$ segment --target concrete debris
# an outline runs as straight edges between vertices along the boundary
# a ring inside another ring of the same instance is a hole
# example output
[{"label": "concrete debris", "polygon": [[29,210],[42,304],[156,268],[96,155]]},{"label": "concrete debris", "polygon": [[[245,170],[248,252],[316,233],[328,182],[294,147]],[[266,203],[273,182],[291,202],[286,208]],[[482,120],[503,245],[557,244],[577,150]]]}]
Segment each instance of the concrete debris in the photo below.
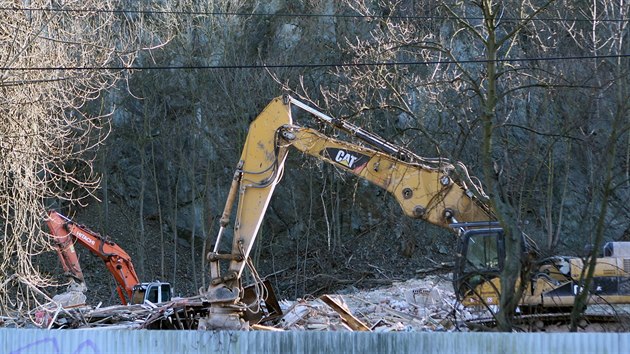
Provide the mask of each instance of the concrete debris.
[{"label": "concrete debris", "polygon": [[[459,317],[470,314],[461,314],[467,310],[457,308],[455,296],[452,291],[448,289],[449,283],[441,278],[435,277],[427,277],[423,279],[413,279],[405,282],[395,283],[388,287],[345,295],[326,295],[310,301],[300,300],[293,302],[284,300],[280,304],[286,314],[283,320],[290,319],[284,323],[283,328],[290,330],[318,330],[345,331],[368,330],[378,332],[405,331],[445,331],[468,330],[464,327],[459,329],[455,320],[457,311]],[[295,308],[301,309],[298,317],[294,316]],[[332,302],[333,306],[326,305]]]},{"label": "concrete debris", "polygon": [[86,296],[83,292],[77,291],[70,291],[56,295],[52,298],[53,302],[57,303],[64,307],[68,307],[80,305],[86,303]]},{"label": "concrete debris", "polygon": [[[341,295],[325,295],[319,298],[306,300],[300,299],[294,301],[284,300],[280,302],[283,315],[272,322],[262,323],[250,327],[255,330],[313,331],[371,331],[380,332],[403,331],[450,331],[456,328],[452,316],[455,300],[454,296],[439,279],[428,277],[421,280],[417,279],[370,291],[355,291],[351,294]],[[208,305],[200,297],[180,298],[162,304],[120,305],[105,307],[91,307],[69,292],[34,311],[26,319],[13,321],[15,327],[101,329],[196,329],[200,318],[208,315]],[[77,305],[65,306],[70,303]]]},{"label": "concrete debris", "polygon": [[[444,332],[480,330],[487,330],[487,319],[493,320],[489,311],[475,312],[458,304],[448,279],[441,276],[429,276],[423,278],[394,283],[390,286],[364,291],[355,290],[349,293],[325,295],[315,299],[282,300],[279,304],[283,315],[261,323],[251,325],[249,330],[280,331],[361,331],[384,332]],[[53,301],[28,314],[27,318],[16,318],[4,317],[0,319],[0,326],[21,327],[99,329],[197,329],[201,319],[209,316],[209,304],[199,296],[187,298],[177,298],[167,303],[102,307],[93,307],[82,304],[75,306],[64,306]],[[607,323],[584,322],[580,324],[580,332],[629,332],[628,323],[630,310],[617,308],[614,320]],[[560,324],[558,314],[548,314],[532,318],[530,322],[516,328],[521,331],[537,331],[556,332],[568,330],[567,322]],[[606,318],[606,311],[592,307],[586,312],[596,319]]]}]

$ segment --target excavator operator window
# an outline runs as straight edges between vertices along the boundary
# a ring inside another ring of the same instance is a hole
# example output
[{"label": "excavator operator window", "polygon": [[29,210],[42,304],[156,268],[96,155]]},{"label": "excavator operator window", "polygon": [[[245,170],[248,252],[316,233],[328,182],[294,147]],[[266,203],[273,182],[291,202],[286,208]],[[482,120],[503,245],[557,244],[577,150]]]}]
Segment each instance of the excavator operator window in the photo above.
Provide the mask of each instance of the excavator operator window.
[{"label": "excavator operator window", "polygon": [[145,294],[146,292],[146,288],[140,286],[136,286],[133,290],[132,302],[130,303],[135,304],[142,304],[144,301]]},{"label": "excavator operator window", "polygon": [[494,271],[499,270],[501,265],[500,249],[498,232],[469,232],[466,238],[467,240],[466,245],[467,247],[465,256],[466,260],[464,267],[464,272]]},{"label": "excavator operator window", "polygon": [[160,286],[161,300],[160,302],[166,302],[171,300],[171,288],[170,284],[166,283],[162,283]]},{"label": "excavator operator window", "polygon": [[145,299],[153,303],[159,303],[160,301],[158,294],[159,294],[159,289],[160,291],[159,285],[155,285],[151,284],[148,290],[148,294]]}]

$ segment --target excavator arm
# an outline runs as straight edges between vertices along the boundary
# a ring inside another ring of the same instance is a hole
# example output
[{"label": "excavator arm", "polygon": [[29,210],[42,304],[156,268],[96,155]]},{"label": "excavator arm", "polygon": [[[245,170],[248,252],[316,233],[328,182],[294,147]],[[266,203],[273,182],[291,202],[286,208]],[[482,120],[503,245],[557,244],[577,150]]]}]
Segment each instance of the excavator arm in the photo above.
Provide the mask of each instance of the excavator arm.
[{"label": "excavator arm", "polygon": [[433,224],[450,229],[453,217],[461,222],[470,221],[491,220],[490,210],[471,193],[466,186],[454,178],[454,167],[448,163],[442,162],[434,166],[415,161],[406,161],[384,152],[329,137],[313,129],[296,126],[285,126],[278,129],[282,138],[281,143],[285,143],[307,154],[325,161],[374,184],[389,192],[397,201],[406,215],[411,218],[422,219]]},{"label": "excavator arm", "polygon": [[46,222],[51,234],[64,270],[68,275],[75,279],[85,288],[84,276],[76,253],[73,245],[74,241],[79,242],[97,256],[102,259],[108,269],[115,279],[117,284],[117,292],[123,304],[127,304],[131,302],[134,286],[140,283],[130,257],[123,249],[114,242],[106,238],[82,225],[77,224],[70,219],[55,211],[50,210]]},{"label": "excavator arm", "polygon": [[[248,262],[248,258],[275,187],[281,179],[288,150],[292,148],[331,164],[383,188],[397,200],[406,215],[450,229],[449,224],[455,222],[495,220],[491,210],[483,201],[483,193],[464,172],[462,178],[456,172],[455,166],[444,159],[429,159],[418,156],[411,152],[347,122],[334,119],[289,96],[274,98],[251,124],[231,186],[220,222],[220,228],[213,251],[207,255],[210,267],[211,284],[204,294],[209,303],[222,304],[236,304],[242,296],[241,274]],[[292,107],[307,112],[319,120],[360,140],[365,144],[358,144],[330,137],[314,129],[295,125],[292,118]],[[236,199],[237,205],[230,253],[219,253],[219,246],[229,223]],[[220,262],[228,262],[227,271],[223,275]]]},{"label": "excavator arm", "polygon": [[[234,175],[224,211],[220,220],[220,229],[215,243],[214,250],[207,255],[210,266],[211,284],[206,295],[211,302],[226,302],[237,300],[240,295],[240,278],[275,187],[281,178],[287,151],[287,146],[278,146],[277,129],[283,125],[292,123],[290,108],[289,104],[281,98],[275,98],[251,124],[236,171]],[[231,252],[227,254],[219,254],[219,248],[224,232],[230,221],[231,210],[238,195],[238,204],[234,226],[234,232]],[[220,275],[220,260],[229,261],[229,267],[225,275]]]}]

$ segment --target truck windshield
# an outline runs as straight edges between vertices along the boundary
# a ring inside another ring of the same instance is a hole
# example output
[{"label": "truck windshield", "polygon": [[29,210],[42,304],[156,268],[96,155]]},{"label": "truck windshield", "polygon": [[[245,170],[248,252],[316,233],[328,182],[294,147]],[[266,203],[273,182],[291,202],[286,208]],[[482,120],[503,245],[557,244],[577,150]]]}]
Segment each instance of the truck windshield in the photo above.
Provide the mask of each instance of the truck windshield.
[{"label": "truck windshield", "polygon": [[464,268],[465,271],[494,270],[499,270],[499,258],[497,233],[474,233],[469,236],[467,244],[466,257],[466,262]]}]

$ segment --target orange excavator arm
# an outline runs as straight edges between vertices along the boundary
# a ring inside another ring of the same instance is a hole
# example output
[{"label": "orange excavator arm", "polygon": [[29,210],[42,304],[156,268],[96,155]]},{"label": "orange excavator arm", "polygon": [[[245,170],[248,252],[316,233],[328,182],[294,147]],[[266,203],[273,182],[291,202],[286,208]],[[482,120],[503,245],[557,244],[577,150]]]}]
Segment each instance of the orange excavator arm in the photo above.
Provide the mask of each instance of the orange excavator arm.
[{"label": "orange excavator arm", "polygon": [[56,211],[50,210],[46,221],[62,265],[65,272],[85,287],[84,276],[76,253],[73,246],[74,242],[78,242],[104,261],[105,265],[117,282],[117,292],[123,304],[128,304],[131,300],[134,286],[140,283],[130,257],[123,249],[114,242],[82,225],[77,224],[70,219]]}]

